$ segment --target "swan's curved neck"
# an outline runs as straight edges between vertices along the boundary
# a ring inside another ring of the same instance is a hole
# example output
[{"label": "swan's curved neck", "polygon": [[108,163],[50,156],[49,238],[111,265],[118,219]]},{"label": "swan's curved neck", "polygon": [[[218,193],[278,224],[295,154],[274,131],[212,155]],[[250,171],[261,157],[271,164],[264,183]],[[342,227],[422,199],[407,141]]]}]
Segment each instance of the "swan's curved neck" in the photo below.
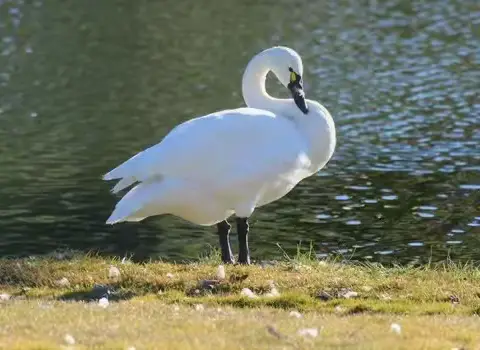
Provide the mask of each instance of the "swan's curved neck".
[{"label": "swan's curved neck", "polygon": [[271,49],[267,49],[254,57],[247,66],[243,76],[242,85],[242,91],[245,102],[248,107],[268,110],[276,114],[283,115],[294,122],[299,131],[307,142],[309,147],[308,155],[312,163],[309,169],[312,174],[317,171],[326,164],[332,155],[336,144],[335,124],[330,114],[325,107],[315,101],[307,100],[311,111],[306,115],[301,112],[292,99],[278,99],[267,94],[265,85],[267,73],[271,70],[274,54]]},{"label": "swan's curved neck", "polygon": [[265,109],[274,112],[279,112],[285,107],[288,100],[275,98],[269,95],[266,91],[265,83],[267,74],[270,70],[271,65],[270,60],[270,54],[269,49],[258,54],[249,62],[243,75],[242,84],[242,92],[244,100],[247,106],[253,108]]}]

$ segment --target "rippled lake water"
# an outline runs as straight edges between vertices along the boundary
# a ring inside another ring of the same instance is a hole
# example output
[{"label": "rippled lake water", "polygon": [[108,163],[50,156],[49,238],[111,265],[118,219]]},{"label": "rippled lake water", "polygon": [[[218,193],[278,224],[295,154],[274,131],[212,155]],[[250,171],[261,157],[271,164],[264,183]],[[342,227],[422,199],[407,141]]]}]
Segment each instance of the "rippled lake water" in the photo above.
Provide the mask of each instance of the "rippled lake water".
[{"label": "rippled lake water", "polygon": [[[331,162],[316,176],[306,179],[286,197],[256,211],[251,221],[251,245],[253,258],[271,258],[283,255],[277,243],[290,255],[301,241],[306,250],[311,242],[318,256],[339,255],[358,260],[417,262],[450,258],[457,260],[480,259],[480,10],[474,0],[352,1],[301,1],[295,5],[288,1],[242,2],[231,0],[215,3],[167,1],[133,2],[0,0],[0,235],[0,254],[4,256],[46,253],[58,248],[93,249],[116,254],[134,253],[136,258],[194,258],[218,243],[214,228],[197,227],[172,216],[151,218],[139,224],[104,225],[117,199],[109,193],[111,185],[99,179],[103,173],[142,149],[156,143],[179,122],[220,109],[242,106],[241,75],[249,59],[261,49],[280,44],[294,48],[304,57],[306,94],[329,108],[337,125],[338,146]],[[267,82],[271,95],[287,96],[274,80]]]}]

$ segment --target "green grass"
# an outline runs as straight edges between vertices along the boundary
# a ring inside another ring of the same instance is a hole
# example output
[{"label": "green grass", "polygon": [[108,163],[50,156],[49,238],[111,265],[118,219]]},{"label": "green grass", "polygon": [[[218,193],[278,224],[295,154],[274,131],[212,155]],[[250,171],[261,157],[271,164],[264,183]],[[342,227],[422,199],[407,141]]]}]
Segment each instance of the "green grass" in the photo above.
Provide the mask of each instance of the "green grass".
[{"label": "green grass", "polygon": [[[451,262],[418,267],[385,267],[373,264],[360,264],[316,261],[309,252],[292,258],[285,256],[284,260],[273,265],[225,266],[226,276],[224,280],[209,282],[211,287],[202,286],[204,280],[215,280],[219,256],[205,257],[199,261],[179,264],[160,262],[151,262],[140,264],[93,256],[74,256],[66,261],[49,258],[0,260],[0,292],[11,295],[10,300],[0,302],[0,348],[53,349],[62,346],[64,334],[72,334],[77,340],[76,348],[137,348],[207,349],[214,346],[219,349],[236,348],[384,348],[468,348],[480,340],[478,318],[480,311],[480,270],[472,264],[458,265]],[[110,305],[104,309],[98,305],[98,295],[91,294],[95,283],[107,286],[110,291]],[[310,339],[295,334],[302,327],[321,329],[319,337]],[[402,323],[401,335],[389,331],[391,322]],[[118,278],[108,277],[111,265],[121,270]],[[258,297],[249,298],[241,294],[243,288],[250,288]],[[305,316],[299,319],[289,317],[290,310],[297,310]],[[272,281],[279,292],[279,296],[270,296]],[[354,297],[344,298],[347,291],[358,293]],[[204,311],[195,309],[199,303]]]}]

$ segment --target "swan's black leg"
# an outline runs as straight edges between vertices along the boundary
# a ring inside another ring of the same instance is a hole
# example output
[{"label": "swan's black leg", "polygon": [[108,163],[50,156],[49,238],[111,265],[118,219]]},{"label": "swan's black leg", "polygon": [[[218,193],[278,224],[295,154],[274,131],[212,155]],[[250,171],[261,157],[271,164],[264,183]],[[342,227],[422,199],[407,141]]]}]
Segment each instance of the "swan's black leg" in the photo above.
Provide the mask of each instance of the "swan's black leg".
[{"label": "swan's black leg", "polygon": [[250,264],[250,256],[248,244],[248,235],[249,229],[248,218],[237,218],[237,230],[239,245],[239,257],[238,262],[241,264]]},{"label": "swan's black leg", "polygon": [[231,225],[225,220],[217,224],[219,239],[220,246],[221,250],[222,260],[225,263],[234,263],[234,261],[230,245],[229,235],[231,227]]}]

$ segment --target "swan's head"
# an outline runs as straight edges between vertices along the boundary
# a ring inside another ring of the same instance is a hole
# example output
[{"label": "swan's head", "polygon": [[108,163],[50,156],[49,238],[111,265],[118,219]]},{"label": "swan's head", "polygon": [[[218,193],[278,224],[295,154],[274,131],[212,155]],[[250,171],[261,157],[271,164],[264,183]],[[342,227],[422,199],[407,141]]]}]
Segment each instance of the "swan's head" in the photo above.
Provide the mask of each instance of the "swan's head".
[{"label": "swan's head", "polygon": [[303,89],[303,63],[298,53],[291,49],[286,47],[279,46],[271,49],[270,61],[271,69],[280,81],[291,93],[296,105],[304,114],[308,114],[308,107],[306,103],[305,96]]}]

